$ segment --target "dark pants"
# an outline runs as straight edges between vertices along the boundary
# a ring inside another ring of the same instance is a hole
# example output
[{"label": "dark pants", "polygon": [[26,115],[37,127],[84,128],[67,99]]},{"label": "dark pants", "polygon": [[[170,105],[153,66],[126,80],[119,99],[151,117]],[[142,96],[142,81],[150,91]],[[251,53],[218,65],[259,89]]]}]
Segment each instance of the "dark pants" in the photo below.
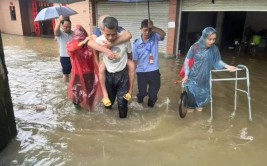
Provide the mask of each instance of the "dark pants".
[{"label": "dark pants", "polygon": [[188,88],[187,89],[187,96],[188,98],[187,103],[187,107],[191,109],[193,109],[197,107],[196,100],[195,101],[195,96],[190,92]]},{"label": "dark pants", "polygon": [[137,77],[138,87],[139,93],[137,94],[138,102],[141,103],[143,102],[144,97],[148,95],[149,99],[148,100],[148,106],[152,106],[153,107],[158,98],[157,95],[159,91],[161,85],[160,74],[159,70],[155,70],[157,71],[145,72],[137,72]]},{"label": "dark pants", "polygon": [[67,74],[66,75],[71,73],[72,66],[71,63],[70,57],[60,57],[60,61],[62,68],[62,69],[63,74]]},{"label": "dark pants", "polygon": [[112,105],[109,107],[106,108],[111,108],[111,107],[114,103],[117,96],[117,101],[119,113],[120,118],[125,118],[127,117],[128,107],[128,101],[123,98],[124,95],[128,92],[129,88],[129,77],[127,67],[126,68],[119,72],[113,73],[108,73],[110,72],[106,71],[106,87],[108,94],[110,100]]}]

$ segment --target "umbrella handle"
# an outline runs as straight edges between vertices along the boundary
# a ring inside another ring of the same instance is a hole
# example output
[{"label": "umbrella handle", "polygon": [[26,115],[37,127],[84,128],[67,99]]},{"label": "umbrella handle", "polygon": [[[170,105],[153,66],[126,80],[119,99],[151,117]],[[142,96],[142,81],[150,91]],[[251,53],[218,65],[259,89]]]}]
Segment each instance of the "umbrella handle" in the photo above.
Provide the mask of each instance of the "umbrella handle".
[{"label": "umbrella handle", "polygon": [[59,5],[60,7],[60,13],[62,16],[62,13],[61,4]]},{"label": "umbrella handle", "polygon": [[148,6],[148,20],[150,20],[150,6],[149,8],[150,4],[149,6],[149,0],[147,0]]}]

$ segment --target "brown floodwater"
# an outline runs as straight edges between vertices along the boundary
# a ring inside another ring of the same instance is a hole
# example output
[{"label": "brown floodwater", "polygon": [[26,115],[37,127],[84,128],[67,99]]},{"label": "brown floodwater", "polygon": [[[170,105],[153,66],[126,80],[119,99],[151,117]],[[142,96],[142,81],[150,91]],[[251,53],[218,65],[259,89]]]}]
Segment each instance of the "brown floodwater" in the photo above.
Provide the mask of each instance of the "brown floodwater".
[{"label": "brown floodwater", "polygon": [[[184,59],[183,57],[173,58],[160,57],[160,65],[162,80],[162,84],[159,94],[159,99],[154,109],[149,108],[145,105],[140,105],[134,99],[129,105],[128,119],[119,119],[116,107],[111,110],[105,110],[100,104],[94,112],[88,112],[83,110],[77,111],[67,97],[67,84],[62,83],[62,77],[58,54],[57,43],[53,39],[47,38],[16,36],[2,34],[6,62],[9,73],[9,80],[14,108],[18,134],[0,154],[0,165],[32,165],[36,166],[73,165],[93,165],[100,166],[104,165],[129,166],[143,165],[148,166],[165,166],[180,165],[184,166],[231,165],[253,166],[258,165],[265,165],[267,153],[267,102],[266,98],[267,90],[267,76],[266,72],[267,66],[267,54],[259,53],[255,55],[242,54],[238,56],[232,51],[222,51],[222,59],[226,62],[233,65],[243,64],[248,67],[250,74],[250,85],[251,99],[252,121],[249,120],[248,111],[248,103],[246,95],[238,92],[237,109],[235,117],[230,116],[234,109],[234,81],[218,82],[213,83],[213,120],[209,122],[210,116],[210,106],[205,107],[203,112],[188,113],[184,119],[180,118],[177,111],[179,97],[181,90],[180,86],[173,83],[178,77],[178,72]],[[216,73],[215,76],[221,78],[232,76],[232,73]],[[36,111],[35,107],[41,104],[47,108],[43,111]],[[239,81],[240,87],[245,88],[247,82]],[[135,95],[138,90],[135,83]]]}]

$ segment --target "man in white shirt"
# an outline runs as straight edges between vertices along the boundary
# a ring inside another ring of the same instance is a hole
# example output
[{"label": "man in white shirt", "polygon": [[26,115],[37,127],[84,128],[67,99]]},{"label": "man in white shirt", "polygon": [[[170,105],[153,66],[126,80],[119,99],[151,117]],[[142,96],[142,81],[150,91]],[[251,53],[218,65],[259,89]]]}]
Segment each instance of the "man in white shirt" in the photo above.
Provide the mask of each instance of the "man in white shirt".
[{"label": "man in white shirt", "polygon": [[[129,88],[129,78],[127,64],[128,56],[131,56],[132,50],[130,40],[121,44],[116,45],[111,48],[111,51],[114,53],[109,55],[102,53],[103,57],[103,61],[106,67],[106,87],[110,101],[111,101],[111,106],[105,108],[111,108],[115,101],[117,96],[117,100],[119,113],[120,118],[126,118],[128,110],[128,101],[122,97],[128,92]],[[116,18],[112,17],[106,17],[103,21],[103,35],[102,35],[96,39],[96,42],[101,45],[106,41],[113,42],[118,38],[118,31],[117,33],[118,26],[118,22]]]},{"label": "man in white shirt", "polygon": [[[111,43],[112,42],[107,41],[107,40],[101,43],[103,47],[110,48],[113,46],[126,42],[132,38],[132,36],[130,32],[126,30],[122,27],[118,26],[117,32],[119,33],[118,36],[115,41]],[[100,83],[102,90],[103,97],[102,101],[105,107],[106,106],[110,106],[111,104],[111,102],[108,96],[107,90],[105,84],[105,75],[106,68],[104,63],[100,61],[99,66],[99,75]],[[128,94],[127,92],[124,96],[124,98],[128,101],[130,101],[132,96],[134,82],[135,76],[135,65],[133,61],[132,62],[132,57],[128,57],[127,65],[129,77],[129,82],[130,82]],[[103,25],[103,20],[110,15],[103,15],[99,17],[98,24],[98,28],[96,28],[92,36],[96,41],[96,38],[102,35]],[[94,52],[96,53],[98,62],[99,62],[99,54],[98,52]]]},{"label": "man in white shirt", "polygon": [[[56,20],[56,24],[54,29],[54,33],[56,37],[59,44],[60,60],[62,68],[63,76],[63,80],[64,82],[68,82],[69,78],[69,74],[71,73],[71,67],[72,69],[70,58],[67,52],[66,46],[68,42],[72,39],[73,35],[73,31],[71,29],[71,22],[68,18],[64,18],[62,15]],[[61,26],[62,29],[60,29],[60,24]]]}]

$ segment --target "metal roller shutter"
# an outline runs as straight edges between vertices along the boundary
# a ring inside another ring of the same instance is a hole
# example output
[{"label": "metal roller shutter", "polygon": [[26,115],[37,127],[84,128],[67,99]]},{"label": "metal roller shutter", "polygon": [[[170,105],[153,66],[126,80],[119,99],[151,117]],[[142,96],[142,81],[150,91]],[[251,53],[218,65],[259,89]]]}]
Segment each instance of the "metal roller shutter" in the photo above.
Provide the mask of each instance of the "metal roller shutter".
[{"label": "metal roller shutter", "polygon": [[[148,18],[148,13],[147,4],[146,2],[130,3],[108,2],[97,2],[96,9],[97,7],[96,14],[98,20],[98,17],[104,14],[108,14],[118,19],[119,23],[119,25],[130,31],[133,37],[132,38],[131,42],[132,42],[137,38],[139,37],[141,33],[140,31],[141,21],[144,19]],[[168,26],[168,3],[169,2],[166,1],[162,2],[150,2],[150,17],[152,21],[153,21],[155,26],[162,28],[167,34]],[[167,40],[167,36],[166,36],[164,41],[159,43],[159,52],[164,53],[166,53]]]},{"label": "metal roller shutter", "polygon": [[267,11],[267,0],[214,0],[214,4],[213,5],[212,0],[183,0],[182,9],[182,11]]}]

